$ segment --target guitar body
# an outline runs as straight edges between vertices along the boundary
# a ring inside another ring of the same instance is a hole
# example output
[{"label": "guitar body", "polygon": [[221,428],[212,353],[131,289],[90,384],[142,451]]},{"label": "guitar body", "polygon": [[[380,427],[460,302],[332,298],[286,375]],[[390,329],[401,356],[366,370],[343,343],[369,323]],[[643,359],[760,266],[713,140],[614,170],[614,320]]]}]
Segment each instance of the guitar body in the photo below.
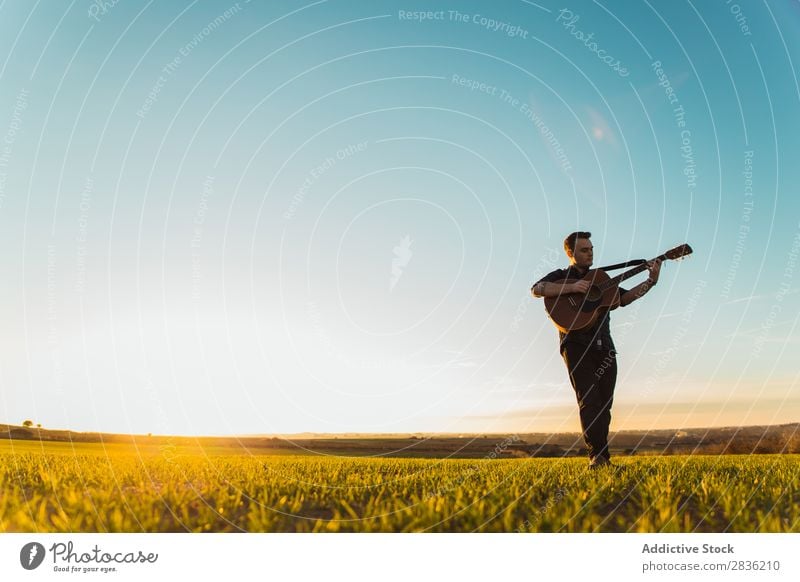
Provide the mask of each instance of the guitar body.
[{"label": "guitar body", "polygon": [[572,283],[581,280],[588,281],[592,286],[586,294],[575,293],[565,294],[557,296],[544,298],[546,312],[559,330],[565,333],[590,327],[596,320],[600,311],[605,308],[614,309],[619,306],[619,298],[618,287],[603,270],[591,270],[581,279],[564,279],[553,283],[558,284]]}]

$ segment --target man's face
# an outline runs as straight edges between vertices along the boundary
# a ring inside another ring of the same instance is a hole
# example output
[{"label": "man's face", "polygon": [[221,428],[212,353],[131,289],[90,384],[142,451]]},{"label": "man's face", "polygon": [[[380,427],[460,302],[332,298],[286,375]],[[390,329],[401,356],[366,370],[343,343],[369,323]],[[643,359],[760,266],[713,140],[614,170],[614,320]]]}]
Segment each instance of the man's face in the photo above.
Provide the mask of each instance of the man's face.
[{"label": "man's face", "polygon": [[589,238],[578,238],[575,245],[575,250],[571,255],[568,253],[572,265],[582,269],[587,269],[591,267],[593,263],[593,246]]}]

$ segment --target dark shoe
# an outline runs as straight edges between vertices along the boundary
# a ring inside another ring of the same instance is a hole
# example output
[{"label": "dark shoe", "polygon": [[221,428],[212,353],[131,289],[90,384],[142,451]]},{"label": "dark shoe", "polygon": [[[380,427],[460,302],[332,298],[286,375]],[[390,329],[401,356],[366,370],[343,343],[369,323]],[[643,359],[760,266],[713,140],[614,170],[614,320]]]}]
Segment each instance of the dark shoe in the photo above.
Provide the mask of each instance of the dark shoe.
[{"label": "dark shoe", "polygon": [[610,461],[610,460],[604,457],[596,457],[591,459],[589,465],[589,469],[598,469],[604,467],[609,467],[609,468],[614,466]]}]

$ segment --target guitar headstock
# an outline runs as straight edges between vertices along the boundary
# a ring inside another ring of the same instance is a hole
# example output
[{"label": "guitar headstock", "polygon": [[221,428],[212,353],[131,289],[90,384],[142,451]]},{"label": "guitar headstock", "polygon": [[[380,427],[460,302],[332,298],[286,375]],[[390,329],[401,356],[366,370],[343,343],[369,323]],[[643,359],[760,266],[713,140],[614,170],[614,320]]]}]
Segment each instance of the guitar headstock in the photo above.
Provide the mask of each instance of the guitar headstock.
[{"label": "guitar headstock", "polygon": [[678,260],[690,255],[693,251],[690,245],[686,244],[683,244],[669,250],[664,253],[664,257],[671,260]]}]

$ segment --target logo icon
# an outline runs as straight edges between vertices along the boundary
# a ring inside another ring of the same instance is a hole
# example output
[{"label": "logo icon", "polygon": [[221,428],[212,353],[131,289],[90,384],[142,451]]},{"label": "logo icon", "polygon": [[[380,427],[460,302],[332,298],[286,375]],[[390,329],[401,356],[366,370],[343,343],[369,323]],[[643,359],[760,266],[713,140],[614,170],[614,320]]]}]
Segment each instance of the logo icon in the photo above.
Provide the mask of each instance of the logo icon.
[{"label": "logo icon", "polygon": [[403,273],[403,268],[408,265],[409,262],[413,255],[410,247],[413,242],[409,235],[406,235],[393,250],[394,257],[392,261],[392,276],[390,280],[390,292],[393,290]]},{"label": "logo icon", "polygon": [[20,553],[20,562],[23,568],[27,570],[33,570],[40,566],[45,557],[45,549],[43,545],[37,542],[31,542],[24,545]]}]

